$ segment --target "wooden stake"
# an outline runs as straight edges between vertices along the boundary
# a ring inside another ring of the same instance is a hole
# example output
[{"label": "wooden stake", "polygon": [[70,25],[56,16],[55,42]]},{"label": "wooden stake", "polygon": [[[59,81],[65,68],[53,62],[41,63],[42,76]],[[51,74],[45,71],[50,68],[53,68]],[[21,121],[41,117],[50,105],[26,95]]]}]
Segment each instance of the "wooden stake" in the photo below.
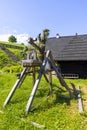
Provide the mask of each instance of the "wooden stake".
[{"label": "wooden stake", "polygon": [[33,77],[32,86],[34,86],[35,82],[35,67],[31,68],[33,69]]},{"label": "wooden stake", "polygon": [[82,99],[81,98],[80,87],[78,85],[78,103],[79,113],[82,114],[83,112]]}]

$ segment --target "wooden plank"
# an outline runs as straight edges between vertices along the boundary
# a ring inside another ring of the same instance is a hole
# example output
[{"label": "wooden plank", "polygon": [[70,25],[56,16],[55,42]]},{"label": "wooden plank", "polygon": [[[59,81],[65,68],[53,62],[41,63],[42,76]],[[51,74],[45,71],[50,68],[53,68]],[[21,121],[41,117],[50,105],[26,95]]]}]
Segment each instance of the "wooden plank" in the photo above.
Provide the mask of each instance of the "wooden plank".
[{"label": "wooden plank", "polygon": [[78,103],[79,113],[82,114],[83,112],[82,100],[81,95],[80,87],[78,85]]},{"label": "wooden plank", "polygon": [[35,82],[35,67],[32,68],[33,72],[32,75],[33,77],[32,82],[32,86],[34,86]]},{"label": "wooden plank", "polygon": [[23,118],[18,117],[16,116],[15,118],[20,120],[21,121],[25,122],[23,123],[28,123],[38,128],[42,128],[41,129],[45,128],[45,126],[40,124],[39,123],[27,120],[26,120]]},{"label": "wooden plank", "polygon": [[45,73],[43,73],[45,79],[48,84],[49,82],[49,81]]},{"label": "wooden plank", "polygon": [[28,41],[29,45],[30,44],[37,50],[42,54],[42,51],[40,47],[38,46],[36,45],[38,44],[35,44],[33,39],[31,38],[29,38]]},{"label": "wooden plank", "polygon": [[49,83],[50,93],[52,93],[52,75],[51,71],[48,72],[49,76]]},{"label": "wooden plank", "polygon": [[41,79],[42,75],[44,72],[45,67],[48,60],[48,57],[50,53],[49,49],[46,54],[46,56],[44,60],[40,69],[40,71],[36,81],[33,88],[30,96],[28,100],[28,102],[26,106],[25,114],[27,115],[29,113],[33,100],[37,90],[39,84]]},{"label": "wooden plank", "polygon": [[16,82],[11,90],[4,103],[3,107],[4,107],[8,104],[12,97],[17,88],[21,85],[26,76],[26,74],[25,73],[28,68],[24,68],[24,69],[21,74],[20,77]]},{"label": "wooden plank", "polygon": [[52,56],[50,52],[50,57],[49,62],[52,66],[55,71],[60,82],[62,86],[64,86],[69,93],[70,97],[73,98],[74,96],[70,90],[70,89],[64,80],[61,74],[59,73],[54,61]]},{"label": "wooden plank", "polygon": [[30,123],[36,127],[39,128],[45,128],[45,126],[38,123],[34,122],[31,121]]}]

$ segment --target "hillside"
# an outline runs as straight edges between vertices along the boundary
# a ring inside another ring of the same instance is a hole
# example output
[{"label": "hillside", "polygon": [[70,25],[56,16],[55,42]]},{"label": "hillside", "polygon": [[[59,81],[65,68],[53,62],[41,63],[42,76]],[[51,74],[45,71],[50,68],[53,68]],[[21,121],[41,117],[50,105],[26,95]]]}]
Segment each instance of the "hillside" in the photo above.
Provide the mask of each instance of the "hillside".
[{"label": "hillside", "polygon": [[[9,129],[16,130],[37,130],[41,129],[48,130],[86,130],[87,128],[87,111],[86,106],[87,106],[86,102],[82,102],[84,103],[84,110],[83,114],[79,114],[78,105],[78,101],[75,97],[75,99],[70,99],[68,94],[65,89],[61,86],[55,76],[53,79],[53,92],[52,94],[48,96],[49,90],[49,86],[47,82],[46,82],[43,77],[42,79],[39,86],[31,108],[31,112],[30,112],[27,117],[25,114],[25,109],[32,87],[32,77],[28,75],[21,87],[17,89],[9,104],[8,104],[6,108],[3,108],[3,104],[8,94],[15,82],[17,78],[13,75],[15,74],[0,74],[0,129],[3,130],[11,130]],[[79,85],[81,88],[82,95],[83,101],[86,101],[87,95],[87,81],[85,80],[77,79],[79,80],[69,80],[71,79],[65,81],[68,83],[69,87],[71,83],[75,85],[75,86]]]},{"label": "hillside", "polygon": [[4,42],[0,42],[0,68],[3,68],[5,66],[15,65],[20,62],[20,60],[24,58],[22,54],[22,53],[24,50],[25,46],[20,44],[14,43]]},{"label": "hillside", "polygon": [[15,43],[7,42],[0,42],[0,47],[2,47],[13,48],[22,50],[25,46],[25,45]]}]

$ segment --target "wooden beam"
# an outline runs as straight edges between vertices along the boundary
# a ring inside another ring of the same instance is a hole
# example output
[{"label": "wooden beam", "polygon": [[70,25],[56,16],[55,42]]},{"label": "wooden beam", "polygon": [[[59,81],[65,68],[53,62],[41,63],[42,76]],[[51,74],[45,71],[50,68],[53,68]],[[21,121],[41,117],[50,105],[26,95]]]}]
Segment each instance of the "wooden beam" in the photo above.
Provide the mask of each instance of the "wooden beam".
[{"label": "wooden beam", "polygon": [[47,63],[50,52],[49,49],[46,54],[46,56],[44,60],[40,69],[40,71],[36,81],[33,88],[30,96],[26,107],[25,114],[27,115],[29,113],[33,100],[37,90],[39,84],[43,73],[44,73],[44,71],[46,64]]},{"label": "wooden beam", "polygon": [[64,86],[69,93],[69,94],[71,98],[74,97],[74,96],[70,90],[70,89],[64,80],[62,76],[59,72],[55,64],[55,60],[54,62],[51,52],[50,54],[50,57],[49,62],[52,66],[55,71],[60,82],[62,86]]},{"label": "wooden beam", "polygon": [[17,80],[9,94],[4,103],[3,107],[4,107],[8,104],[12,97],[17,88],[21,85],[26,76],[25,72],[26,72],[28,68],[24,68],[24,69],[21,74],[19,79]]},{"label": "wooden beam", "polygon": [[42,52],[42,51],[40,47],[35,44],[33,39],[31,37],[28,42],[30,44],[34,47],[36,48],[34,49],[37,49],[41,54]]},{"label": "wooden beam", "polygon": [[48,84],[49,82],[49,81],[45,73],[43,73],[45,79]]},{"label": "wooden beam", "polygon": [[82,100],[81,95],[80,87],[78,85],[78,103],[79,113],[82,114],[83,112]]},{"label": "wooden beam", "polygon": [[49,83],[50,93],[52,93],[52,75],[51,71],[48,72],[49,76]]},{"label": "wooden beam", "polygon": [[33,72],[32,75],[33,77],[32,82],[32,86],[34,86],[35,82],[35,67],[32,68]]}]

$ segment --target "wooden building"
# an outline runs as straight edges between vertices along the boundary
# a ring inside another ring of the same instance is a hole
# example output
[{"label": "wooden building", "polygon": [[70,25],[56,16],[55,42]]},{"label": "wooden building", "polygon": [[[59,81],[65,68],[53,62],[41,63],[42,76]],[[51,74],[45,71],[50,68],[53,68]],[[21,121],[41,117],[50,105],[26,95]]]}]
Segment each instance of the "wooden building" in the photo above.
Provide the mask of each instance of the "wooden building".
[{"label": "wooden building", "polygon": [[87,78],[87,35],[79,35],[77,34],[73,36],[62,36],[50,38],[48,39],[46,47],[46,50],[50,49],[53,55],[54,60],[58,62],[60,66],[61,72],[61,74],[65,77],[72,77]]}]

